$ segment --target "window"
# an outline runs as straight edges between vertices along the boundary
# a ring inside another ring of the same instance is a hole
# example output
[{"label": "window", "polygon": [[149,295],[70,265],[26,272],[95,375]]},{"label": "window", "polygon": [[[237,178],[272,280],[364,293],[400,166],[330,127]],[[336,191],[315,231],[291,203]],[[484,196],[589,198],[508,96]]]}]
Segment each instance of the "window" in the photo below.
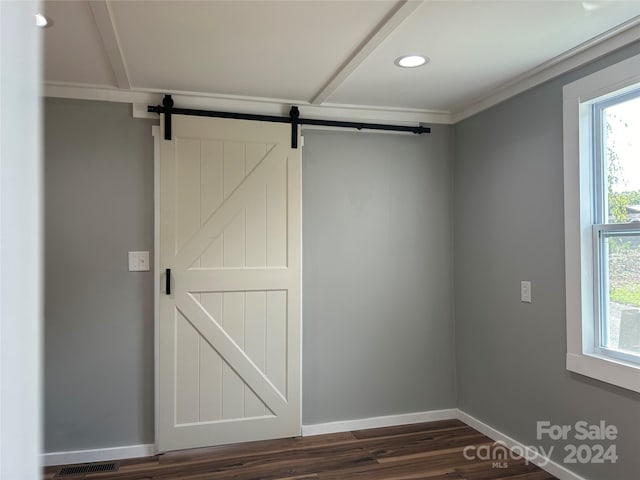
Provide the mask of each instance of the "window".
[{"label": "window", "polygon": [[640,392],[640,55],[564,86],[564,172],[565,194],[565,243],[567,310],[567,368],[572,371]]},{"label": "window", "polygon": [[593,161],[592,171],[593,185],[594,249],[595,327],[595,351],[603,355],[640,365],[640,142],[638,138],[640,131],[640,88],[593,103],[591,109]]}]

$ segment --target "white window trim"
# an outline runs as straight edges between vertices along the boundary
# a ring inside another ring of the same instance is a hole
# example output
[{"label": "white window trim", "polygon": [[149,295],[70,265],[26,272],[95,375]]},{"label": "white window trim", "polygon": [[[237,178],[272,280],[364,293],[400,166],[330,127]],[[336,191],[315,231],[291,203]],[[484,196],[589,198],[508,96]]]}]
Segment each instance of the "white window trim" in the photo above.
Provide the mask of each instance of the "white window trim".
[{"label": "white window trim", "polygon": [[640,54],[563,86],[564,181],[566,313],[567,341],[566,368],[571,371],[631,390],[640,392],[640,366],[600,355],[594,352],[594,280],[595,268],[593,258],[591,158],[592,154],[589,101],[636,87],[640,82]]}]

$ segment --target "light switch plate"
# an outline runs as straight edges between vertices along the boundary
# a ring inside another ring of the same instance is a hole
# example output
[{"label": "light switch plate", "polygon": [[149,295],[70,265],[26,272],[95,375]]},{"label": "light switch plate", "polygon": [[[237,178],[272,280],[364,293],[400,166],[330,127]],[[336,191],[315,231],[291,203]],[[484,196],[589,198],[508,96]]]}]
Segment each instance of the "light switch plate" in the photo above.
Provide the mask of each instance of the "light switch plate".
[{"label": "light switch plate", "polygon": [[128,271],[150,271],[149,256],[149,251],[132,251],[128,253]]},{"label": "light switch plate", "polygon": [[531,282],[529,281],[521,281],[521,301],[527,303],[531,303],[532,301],[532,289]]}]

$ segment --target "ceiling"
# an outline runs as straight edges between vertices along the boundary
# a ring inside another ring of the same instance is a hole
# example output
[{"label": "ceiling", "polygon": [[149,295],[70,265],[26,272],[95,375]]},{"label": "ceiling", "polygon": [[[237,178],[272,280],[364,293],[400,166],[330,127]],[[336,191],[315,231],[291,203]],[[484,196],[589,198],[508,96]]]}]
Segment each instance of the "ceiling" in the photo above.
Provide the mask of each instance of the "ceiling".
[{"label": "ceiling", "polygon": [[[531,86],[531,78],[546,79],[539,74],[565,62],[565,71],[571,68],[571,58],[590,49],[594,58],[598,44],[626,34],[625,43],[639,38],[640,1],[448,1],[340,0],[132,1],[45,1],[44,12],[53,24],[44,30],[44,79],[48,95],[83,97],[137,99],[134,94],[166,92],[191,97],[235,101],[239,108],[251,109],[251,105],[300,105],[304,116],[304,106],[345,111],[364,111],[407,118],[449,122],[468,116],[514,92],[514,85]],[[412,69],[399,68],[393,63],[398,56],[411,53],[425,54],[430,60],[427,65]]]}]

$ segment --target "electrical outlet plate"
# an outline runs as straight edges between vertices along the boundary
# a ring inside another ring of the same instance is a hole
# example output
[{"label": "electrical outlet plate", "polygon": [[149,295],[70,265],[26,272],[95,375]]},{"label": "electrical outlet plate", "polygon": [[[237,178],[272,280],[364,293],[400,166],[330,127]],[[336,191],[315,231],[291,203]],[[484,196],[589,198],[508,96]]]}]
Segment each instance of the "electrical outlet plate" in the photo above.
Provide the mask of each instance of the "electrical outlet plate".
[{"label": "electrical outlet plate", "polygon": [[530,303],[532,302],[531,287],[531,282],[529,281],[521,281],[521,301],[526,303]]},{"label": "electrical outlet plate", "polygon": [[149,251],[132,251],[128,253],[128,271],[150,271],[149,255]]}]

